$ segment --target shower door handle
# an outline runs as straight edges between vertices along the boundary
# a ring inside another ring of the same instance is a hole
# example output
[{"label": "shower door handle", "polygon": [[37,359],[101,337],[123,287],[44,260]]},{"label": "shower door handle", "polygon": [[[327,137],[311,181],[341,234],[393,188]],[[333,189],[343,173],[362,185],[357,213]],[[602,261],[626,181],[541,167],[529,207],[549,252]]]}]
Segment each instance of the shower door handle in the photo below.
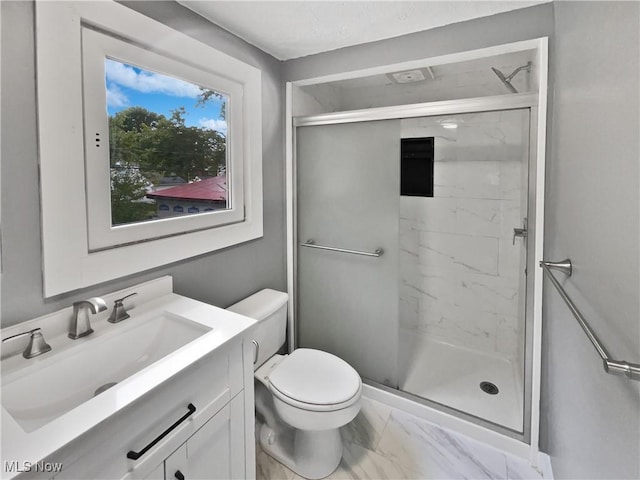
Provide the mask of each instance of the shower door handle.
[{"label": "shower door handle", "polygon": [[513,240],[512,244],[515,245],[515,241],[516,237],[519,237],[526,238],[528,234],[527,225],[527,220],[528,219],[524,218],[523,223],[523,228],[514,228],[513,231]]}]

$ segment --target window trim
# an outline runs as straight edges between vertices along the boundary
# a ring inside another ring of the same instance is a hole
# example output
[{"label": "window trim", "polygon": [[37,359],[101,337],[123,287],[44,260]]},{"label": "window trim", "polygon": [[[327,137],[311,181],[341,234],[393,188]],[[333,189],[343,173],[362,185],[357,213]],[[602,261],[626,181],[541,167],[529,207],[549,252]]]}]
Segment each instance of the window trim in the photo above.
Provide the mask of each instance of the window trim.
[{"label": "window trim", "polygon": [[[238,222],[244,220],[243,201],[243,171],[241,159],[243,155],[242,108],[242,86],[238,83],[147,50],[135,45],[83,26],[81,30],[82,35],[83,101],[84,109],[85,155],[88,237],[90,251],[114,247],[134,242],[147,241],[176,234]],[[227,180],[229,188],[228,208],[205,215],[170,217],[151,221],[112,226],[110,196],[110,171],[104,167],[110,163],[108,144],[109,126],[106,110],[105,57],[151,71],[212,88],[227,96],[227,122],[229,126],[227,138]],[[101,140],[102,147],[97,147],[95,139],[97,134]]]},{"label": "window trim", "polygon": [[[261,74],[260,70],[115,2],[56,2],[38,1],[36,5],[37,41],[38,134],[39,138],[44,296],[48,297],[150,269],[262,237],[263,233],[262,202]],[[89,250],[88,219],[89,211],[86,202],[85,140],[82,92],[82,57],[81,30],[83,25],[119,38],[157,54],[237,83],[242,92],[242,167],[243,173],[242,220],[224,225],[98,251]]]}]

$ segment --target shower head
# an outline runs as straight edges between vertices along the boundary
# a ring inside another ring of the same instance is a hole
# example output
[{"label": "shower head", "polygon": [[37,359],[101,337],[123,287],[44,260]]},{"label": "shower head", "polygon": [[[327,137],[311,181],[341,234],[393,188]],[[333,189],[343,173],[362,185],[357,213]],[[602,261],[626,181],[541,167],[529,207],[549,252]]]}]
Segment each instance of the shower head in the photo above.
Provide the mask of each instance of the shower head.
[{"label": "shower head", "polygon": [[502,82],[508,90],[512,93],[518,93],[517,91],[507,79],[501,71],[493,67],[491,67],[491,69]]},{"label": "shower head", "polygon": [[526,65],[519,67],[510,74],[511,75],[506,76],[499,70],[493,67],[490,68],[502,82],[508,90],[512,93],[518,93],[517,91],[510,82],[513,77],[522,70],[527,70],[527,72],[530,72],[532,63],[529,61]]}]

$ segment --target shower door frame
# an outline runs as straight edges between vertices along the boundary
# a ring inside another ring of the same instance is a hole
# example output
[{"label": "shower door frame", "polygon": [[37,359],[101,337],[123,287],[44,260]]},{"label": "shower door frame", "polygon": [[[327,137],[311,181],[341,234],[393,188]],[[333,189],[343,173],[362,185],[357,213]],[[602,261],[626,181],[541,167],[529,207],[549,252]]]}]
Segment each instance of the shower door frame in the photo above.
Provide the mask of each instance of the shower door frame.
[{"label": "shower door frame", "polygon": [[[525,423],[522,438],[500,431],[493,431],[480,424],[475,424],[445,412],[431,411],[428,416],[435,422],[527,459],[536,467],[540,461],[539,439],[542,315],[542,272],[534,266],[543,258],[545,164],[548,60],[548,38],[543,38],[409,62],[286,83],[286,166],[287,286],[290,294],[288,340],[290,352],[297,346],[296,322],[297,300],[296,293],[297,283],[296,264],[298,244],[296,218],[296,128],[302,126],[325,125],[369,121],[520,109],[529,108],[530,128],[529,184],[528,188],[530,231],[527,248],[528,262],[527,296],[532,299],[526,303],[525,349],[531,352],[531,358],[526,358],[524,390],[525,402]],[[293,87],[303,86],[414,68],[420,66],[452,63],[525,50],[536,50],[538,71],[536,93],[514,94],[345,111],[293,117]],[[366,390],[371,395],[422,416],[424,407],[406,398],[393,398],[393,391],[376,385]]]}]

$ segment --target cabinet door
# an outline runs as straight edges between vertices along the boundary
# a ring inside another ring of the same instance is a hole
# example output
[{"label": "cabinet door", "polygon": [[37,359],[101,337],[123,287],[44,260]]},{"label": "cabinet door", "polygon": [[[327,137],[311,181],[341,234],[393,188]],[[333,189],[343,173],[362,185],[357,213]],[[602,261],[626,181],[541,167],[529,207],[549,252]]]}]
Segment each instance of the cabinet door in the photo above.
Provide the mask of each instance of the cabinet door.
[{"label": "cabinet door", "polygon": [[[187,442],[188,475],[184,474],[187,480],[245,478],[244,437],[244,400],[242,395],[237,395],[234,399],[194,434]],[[167,468],[167,478],[172,480],[171,471]],[[254,439],[247,439],[248,442]]]},{"label": "cabinet door", "polygon": [[159,465],[145,477],[145,480],[164,480],[165,476],[165,464],[164,462]]},{"label": "cabinet door", "polygon": [[187,444],[185,443],[167,458],[164,463],[164,480],[184,480],[193,478],[190,472],[190,466],[187,457]]}]

